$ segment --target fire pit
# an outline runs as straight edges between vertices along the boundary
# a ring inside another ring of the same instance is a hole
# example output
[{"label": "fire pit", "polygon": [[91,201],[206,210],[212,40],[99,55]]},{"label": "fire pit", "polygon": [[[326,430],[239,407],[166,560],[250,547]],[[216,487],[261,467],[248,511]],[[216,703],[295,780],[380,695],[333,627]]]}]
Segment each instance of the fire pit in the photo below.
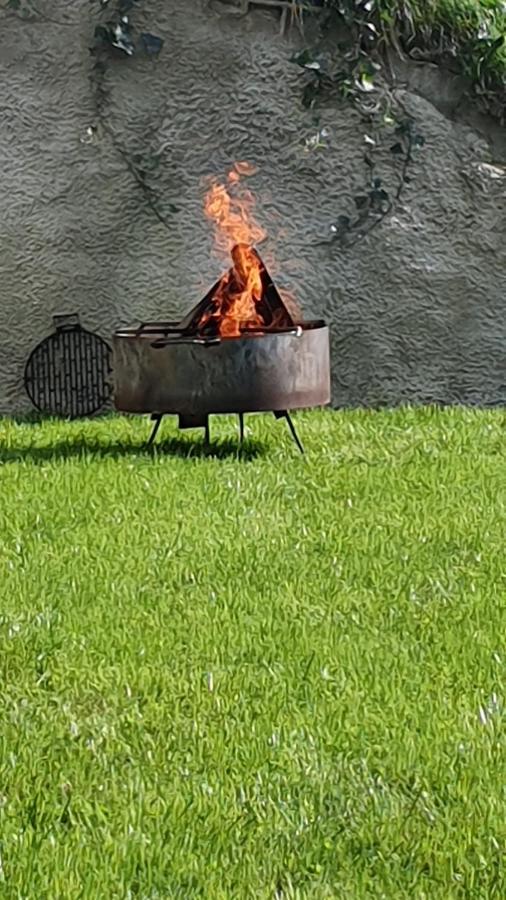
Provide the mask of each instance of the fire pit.
[{"label": "fire pit", "polygon": [[[232,255],[232,265],[196,307],[180,322],[145,322],[137,326],[118,330],[113,339],[114,396],[117,410],[131,413],[150,413],[155,424],[149,442],[153,443],[164,414],[178,414],[180,428],[203,427],[209,442],[209,415],[221,413],[238,413],[241,441],[244,434],[244,413],[268,411],[286,419],[299,449],[303,450],[289,414],[290,410],[327,405],[330,400],[329,332],[323,321],[304,321],[294,301],[277,290],[262,260],[251,242],[260,234],[250,215],[251,195],[233,198],[222,185],[214,185],[207,197],[206,209],[217,225]],[[241,164],[228,176],[232,186],[238,185]]]}]

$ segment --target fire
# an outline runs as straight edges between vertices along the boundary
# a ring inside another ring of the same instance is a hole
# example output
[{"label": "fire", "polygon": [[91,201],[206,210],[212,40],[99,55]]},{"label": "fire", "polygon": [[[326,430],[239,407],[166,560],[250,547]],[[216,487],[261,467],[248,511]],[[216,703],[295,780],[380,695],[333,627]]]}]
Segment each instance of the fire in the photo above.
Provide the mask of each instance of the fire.
[{"label": "fire", "polygon": [[263,290],[260,259],[252,248],[265,237],[265,232],[255,219],[254,214],[255,201],[252,192],[242,186],[242,178],[254,174],[256,169],[248,162],[237,162],[227,176],[226,183],[215,181],[208,190],[205,200],[205,212],[214,225],[217,249],[228,257],[232,256],[232,268],[222,276],[214,296],[213,309],[209,311],[204,322],[213,319],[221,336],[238,337],[244,329],[250,330],[262,329],[265,324],[258,308],[262,300]]}]

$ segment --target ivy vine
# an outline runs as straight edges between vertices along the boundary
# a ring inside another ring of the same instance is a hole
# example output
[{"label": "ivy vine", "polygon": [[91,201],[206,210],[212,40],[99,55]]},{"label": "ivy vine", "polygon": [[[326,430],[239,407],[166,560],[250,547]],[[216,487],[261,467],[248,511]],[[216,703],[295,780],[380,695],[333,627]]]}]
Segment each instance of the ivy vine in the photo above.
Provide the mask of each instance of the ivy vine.
[{"label": "ivy vine", "polygon": [[[160,153],[147,151],[130,153],[120,140],[111,125],[107,113],[109,99],[106,78],[111,63],[115,56],[131,57],[138,54],[157,57],[163,47],[163,39],[154,34],[146,32],[137,32],[131,16],[140,5],[143,0],[98,0],[102,14],[102,19],[96,26],[94,32],[94,42],[90,50],[94,60],[91,78],[94,91],[99,126],[89,126],[84,143],[90,142],[99,130],[106,134],[116,153],[121,159],[136,185],[142,192],[145,202],[159,222],[170,231],[170,224],[161,208],[162,204],[156,190],[150,183],[150,179],[161,163]],[[172,214],[178,212],[178,207],[172,203],[164,203],[163,210]]]},{"label": "ivy vine", "polygon": [[[352,104],[374,136],[365,135],[366,148],[362,156],[366,174],[364,189],[354,197],[354,213],[340,213],[330,228],[330,236],[318,244],[338,244],[343,247],[348,247],[363,239],[389,216],[411,180],[410,171],[418,150],[424,146],[425,140],[414,118],[408,114],[394,94],[382,74],[382,64],[374,50],[378,38],[374,23],[367,21],[367,28],[362,27],[374,0],[342,0],[338,13],[350,30],[347,43],[334,58],[319,52],[319,47],[307,48],[290,58],[303,72],[302,105],[316,115],[319,107],[332,100],[345,101]],[[384,144],[389,140],[392,157],[400,163],[397,186],[387,185],[378,172],[377,152]],[[321,20],[320,31],[324,37],[326,29],[331,26],[331,18]],[[361,24],[357,28],[357,15]]]}]

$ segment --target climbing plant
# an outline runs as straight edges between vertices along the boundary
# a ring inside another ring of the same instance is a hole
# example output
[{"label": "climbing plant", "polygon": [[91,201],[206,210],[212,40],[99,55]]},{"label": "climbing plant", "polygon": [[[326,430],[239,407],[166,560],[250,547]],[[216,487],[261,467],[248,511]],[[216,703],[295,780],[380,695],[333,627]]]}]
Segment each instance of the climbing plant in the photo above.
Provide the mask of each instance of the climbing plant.
[{"label": "climbing plant", "polygon": [[99,0],[99,5],[105,13],[104,19],[96,25],[94,34],[95,48],[101,48],[108,47],[116,49],[129,56],[140,52],[150,55],[158,55],[163,48],[163,38],[148,32],[142,32],[137,35],[131,19],[131,15],[143,0],[103,0]]},{"label": "climbing plant", "polygon": [[[335,52],[320,52],[321,41],[291,57],[291,61],[299,67],[304,80],[301,99],[304,107],[319,121],[319,109],[329,103],[343,101],[354,105],[364,124],[364,150],[362,155],[365,177],[363,189],[354,196],[354,210],[338,214],[330,229],[330,234],[319,244],[336,244],[347,247],[361,240],[380,224],[394,210],[411,178],[411,169],[419,149],[424,146],[425,140],[416,121],[407,111],[384,75],[382,57],[377,51],[379,32],[369,19],[375,0],[338,0],[327,16],[320,20],[320,36],[326,39],[332,24],[332,15],[337,16],[347,30],[347,35]],[[379,149],[389,149],[392,159],[397,165],[397,182],[392,185],[390,174],[387,179],[378,170]]]},{"label": "climbing plant", "polygon": [[364,46],[376,43],[383,49],[391,47],[399,54],[451,65],[454,70],[462,72],[469,80],[470,88],[487,110],[504,121],[506,107],[506,3],[501,0],[401,0],[321,0],[326,16],[338,15],[348,27],[352,28]]},{"label": "climbing plant", "polygon": [[152,182],[152,177],[161,163],[160,153],[149,148],[134,152],[129,151],[112,126],[108,112],[109,96],[107,85],[107,76],[115,55],[132,57],[137,55],[155,57],[162,51],[164,39],[150,32],[140,32],[135,25],[135,12],[140,6],[143,0],[96,0],[100,18],[94,29],[93,42],[90,50],[93,60],[91,75],[97,113],[98,124],[89,127],[85,142],[92,140],[94,135],[100,131],[105,134],[132,177],[133,182],[142,193],[146,204],[160,223],[169,230],[170,226],[165,213],[174,213],[179,210],[175,204],[161,200]]}]

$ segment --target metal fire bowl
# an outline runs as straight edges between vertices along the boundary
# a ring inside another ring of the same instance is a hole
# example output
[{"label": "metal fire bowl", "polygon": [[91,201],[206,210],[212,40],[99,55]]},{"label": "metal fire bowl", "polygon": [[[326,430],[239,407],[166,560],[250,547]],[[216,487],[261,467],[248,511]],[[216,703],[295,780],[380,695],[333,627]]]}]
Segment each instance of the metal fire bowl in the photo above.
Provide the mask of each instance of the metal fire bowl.
[{"label": "metal fire bowl", "polygon": [[327,405],[330,401],[329,329],[323,322],[310,322],[296,329],[271,333],[244,335],[238,338],[202,339],[171,333],[174,329],[128,329],[117,332],[113,339],[114,405],[120,411],[134,413],[173,414],[197,416],[215,413],[238,413],[287,410]]}]

